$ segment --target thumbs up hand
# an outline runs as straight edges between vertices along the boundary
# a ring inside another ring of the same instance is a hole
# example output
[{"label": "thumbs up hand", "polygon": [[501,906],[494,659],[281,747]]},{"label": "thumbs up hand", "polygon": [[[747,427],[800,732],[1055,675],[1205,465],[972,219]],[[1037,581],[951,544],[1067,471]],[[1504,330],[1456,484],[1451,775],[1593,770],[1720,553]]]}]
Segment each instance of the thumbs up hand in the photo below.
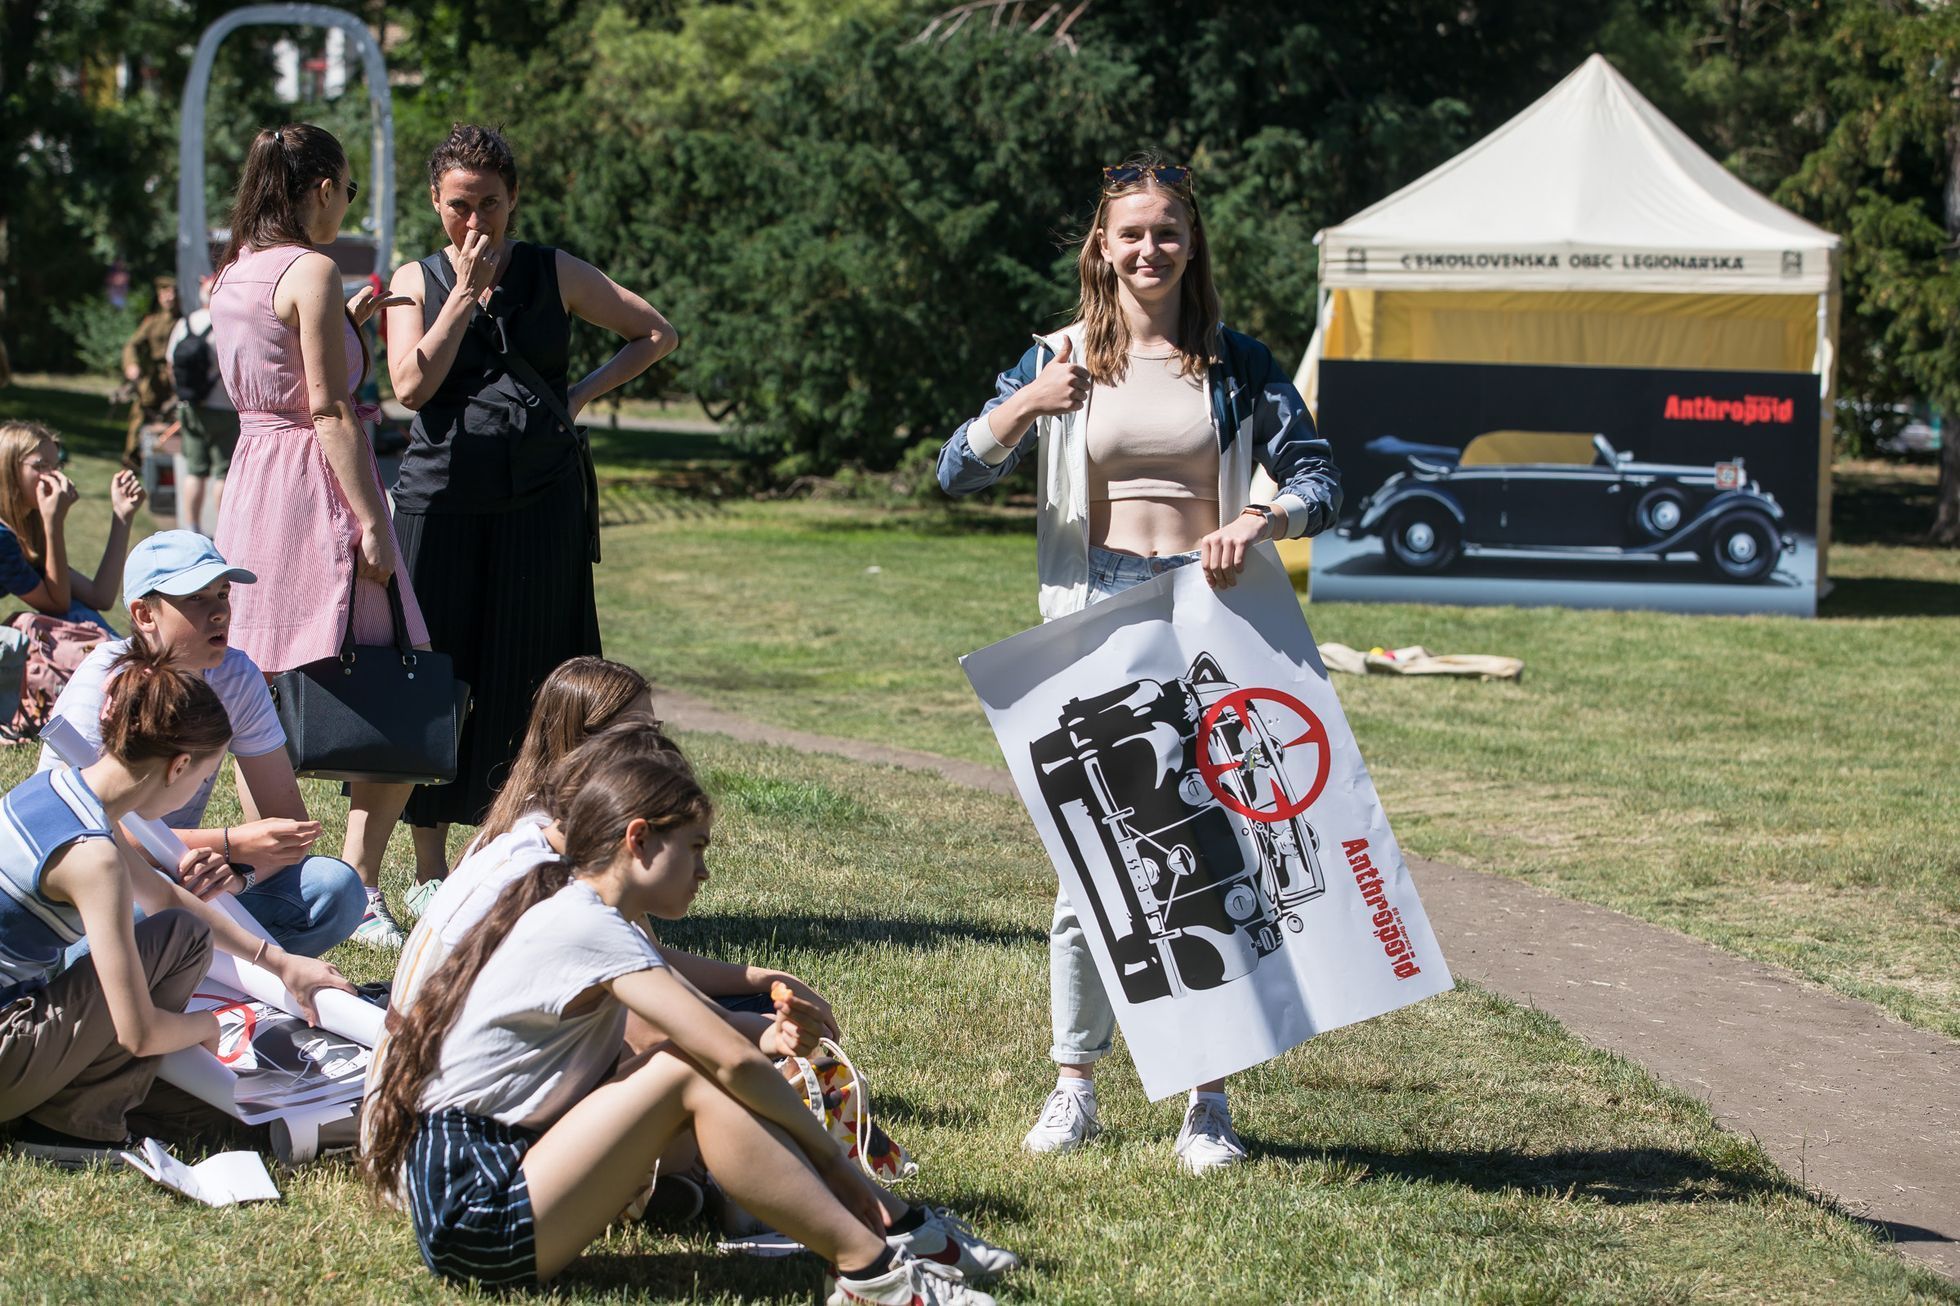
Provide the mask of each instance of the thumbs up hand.
[{"label": "thumbs up hand", "polygon": [[1091,380],[1088,369],[1072,359],[1072,341],[1065,337],[1051,360],[1023,390],[1026,414],[1033,417],[1056,416],[1081,409],[1087,401]]}]

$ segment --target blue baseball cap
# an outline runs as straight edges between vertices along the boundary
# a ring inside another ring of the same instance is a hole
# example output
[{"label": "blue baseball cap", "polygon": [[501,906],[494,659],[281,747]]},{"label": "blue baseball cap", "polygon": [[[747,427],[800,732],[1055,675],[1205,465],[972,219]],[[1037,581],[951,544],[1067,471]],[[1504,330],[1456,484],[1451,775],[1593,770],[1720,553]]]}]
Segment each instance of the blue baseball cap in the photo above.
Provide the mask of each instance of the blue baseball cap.
[{"label": "blue baseball cap", "polygon": [[228,564],[209,538],[191,530],[173,530],[154,533],[130,549],[125,565],[123,589],[126,603],[156,593],[172,596],[191,595],[222,578],[241,583],[254,583],[257,578],[253,572]]}]

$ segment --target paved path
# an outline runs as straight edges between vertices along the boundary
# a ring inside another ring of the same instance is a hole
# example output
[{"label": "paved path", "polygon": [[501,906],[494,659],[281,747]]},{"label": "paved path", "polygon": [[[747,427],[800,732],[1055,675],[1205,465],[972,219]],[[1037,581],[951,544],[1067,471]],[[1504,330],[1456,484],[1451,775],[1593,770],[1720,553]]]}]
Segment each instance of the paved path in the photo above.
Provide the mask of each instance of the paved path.
[{"label": "paved path", "polygon": [[[1960,1280],[1960,1044],[1904,1025],[1869,1004],[1846,999],[1678,933],[1502,877],[1412,858],[1423,902],[1454,973],[1554,1016],[1582,1039],[1635,1060],[1668,1083],[1707,1102],[1723,1125],[1753,1136],[1789,1174],[1893,1234],[1901,1253]],[[662,716],[679,729],[939,773],[960,784],[1012,795],[1006,770],[868,742],[839,739],[755,722],[669,689],[655,691]]]}]

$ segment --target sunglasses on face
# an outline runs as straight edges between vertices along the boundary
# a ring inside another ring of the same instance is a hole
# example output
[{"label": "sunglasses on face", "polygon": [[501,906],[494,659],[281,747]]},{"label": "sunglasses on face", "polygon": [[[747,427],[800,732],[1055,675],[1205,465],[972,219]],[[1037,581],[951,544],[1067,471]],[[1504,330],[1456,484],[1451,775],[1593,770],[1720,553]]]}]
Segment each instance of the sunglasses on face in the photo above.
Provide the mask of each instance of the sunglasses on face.
[{"label": "sunglasses on face", "polygon": [[1184,166],[1162,166],[1153,168],[1124,164],[1105,166],[1102,171],[1106,189],[1116,189],[1136,184],[1148,177],[1167,188],[1188,191],[1191,179],[1191,168]]},{"label": "sunglasses on face", "polygon": [[359,192],[359,183],[350,177],[346,182],[346,186],[348,202],[351,204],[357,199]]}]

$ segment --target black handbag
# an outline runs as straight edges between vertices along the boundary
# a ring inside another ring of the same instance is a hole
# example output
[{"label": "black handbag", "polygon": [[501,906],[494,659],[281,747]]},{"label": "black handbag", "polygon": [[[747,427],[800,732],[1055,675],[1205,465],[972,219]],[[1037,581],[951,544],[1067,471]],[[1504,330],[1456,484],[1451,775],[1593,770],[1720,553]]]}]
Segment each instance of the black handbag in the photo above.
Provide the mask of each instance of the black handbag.
[{"label": "black handbag", "polygon": [[387,583],[393,626],[392,644],[355,645],[353,599],[340,653],[274,675],[271,687],[289,758],[297,775],[330,780],[428,784],[448,783],[456,778],[459,737],[469,705],[470,687],[455,676],[449,655],[410,647],[398,572]]}]

